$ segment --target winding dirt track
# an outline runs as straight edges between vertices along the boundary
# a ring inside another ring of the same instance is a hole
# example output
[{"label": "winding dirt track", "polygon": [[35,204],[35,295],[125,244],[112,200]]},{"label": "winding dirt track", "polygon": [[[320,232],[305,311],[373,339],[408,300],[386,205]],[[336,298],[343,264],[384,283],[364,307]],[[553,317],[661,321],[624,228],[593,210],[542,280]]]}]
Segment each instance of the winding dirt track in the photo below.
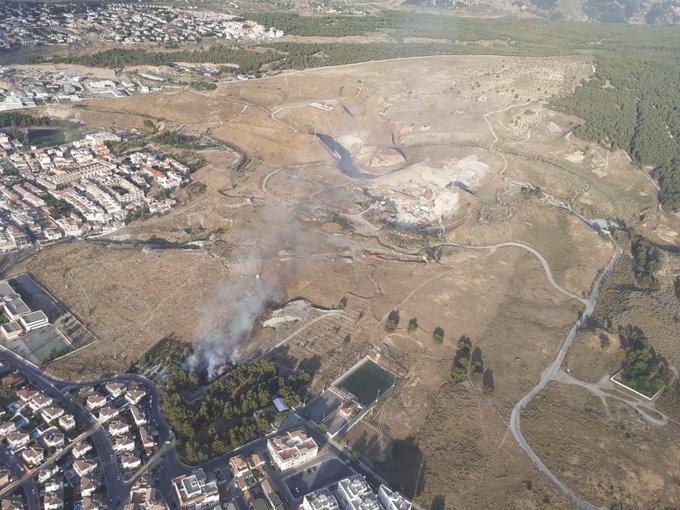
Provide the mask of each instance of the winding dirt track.
[{"label": "winding dirt track", "polygon": [[555,379],[577,332],[593,311],[601,289],[612,269],[622,255],[622,251],[617,245],[615,253],[607,267],[594,286],[590,298],[586,303],[586,309],[576,322],[563,342],[554,361],[545,369],[537,385],[516,404],[511,413],[510,429],[517,442],[537,468],[570,500],[581,510],[596,510],[596,507],[581,499],[548,468],[529,445],[521,432],[520,423],[521,412],[547,385],[550,381]]}]

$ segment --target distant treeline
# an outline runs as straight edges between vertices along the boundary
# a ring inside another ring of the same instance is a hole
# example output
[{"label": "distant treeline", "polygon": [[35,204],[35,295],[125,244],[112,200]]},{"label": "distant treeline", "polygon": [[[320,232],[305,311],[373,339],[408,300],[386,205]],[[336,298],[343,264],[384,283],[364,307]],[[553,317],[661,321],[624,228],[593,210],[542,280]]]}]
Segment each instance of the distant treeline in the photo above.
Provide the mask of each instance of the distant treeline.
[{"label": "distant treeline", "polygon": [[303,16],[298,14],[282,12],[245,13],[244,18],[256,21],[268,28],[273,27],[284,31],[287,35],[336,37],[362,35],[383,31],[398,40],[408,37],[418,37],[466,42],[477,41],[505,41],[520,45],[527,44],[542,46],[550,45],[556,48],[602,47],[604,42],[611,45],[650,43],[654,45],[662,42],[674,28],[647,30],[651,27],[635,26],[600,25],[591,23],[573,22],[557,22],[535,19],[518,19],[510,16],[498,18],[472,18],[441,14],[418,13],[401,11],[386,11],[376,15],[347,15]]},{"label": "distant treeline", "polygon": [[35,127],[69,127],[73,128],[79,126],[79,124],[66,120],[42,116],[38,117],[17,112],[4,112],[0,114],[0,128],[12,128]]},{"label": "distant treeline", "polygon": [[[157,51],[130,49],[113,49],[87,55],[47,58],[51,62],[80,64],[97,67],[118,67],[130,65],[167,65],[177,62],[237,64],[243,73],[256,73],[268,69],[298,69],[403,57],[445,54],[489,54],[515,56],[543,56],[598,52],[614,50],[680,49],[680,35],[676,30],[643,26],[600,25],[574,22],[555,23],[543,20],[523,20],[511,18],[486,19],[458,18],[453,16],[396,12],[387,12],[374,16],[304,16],[288,13],[265,13],[249,14],[244,17],[282,29],[288,34],[302,36],[325,36],[360,35],[378,31],[388,33],[396,42],[356,43],[340,43],[274,42],[243,46],[228,45],[196,50]],[[427,43],[403,43],[404,39],[410,37],[432,39]]]},{"label": "distant treeline", "polygon": [[[214,47],[203,50],[188,50],[164,52],[156,51],[143,51],[128,49],[107,50],[93,54],[73,57],[60,57],[50,60],[56,63],[78,64],[95,67],[106,67],[113,68],[136,65],[169,65],[177,62],[210,63],[216,64],[229,63],[238,64],[241,73],[256,74],[262,71],[264,66],[271,70],[286,69],[300,69],[406,57],[446,54],[460,54],[473,53],[473,47],[448,44],[354,43],[350,44],[340,43],[273,43],[266,46],[245,49],[233,47]],[[477,48],[477,53],[493,53],[487,48]]]},{"label": "distant treeline", "polygon": [[268,28],[274,27],[288,35],[336,37],[361,35],[390,27],[390,18],[386,16],[348,16],[344,15],[322,16],[302,16],[296,13],[282,12],[263,12],[261,13],[250,13],[242,15],[246,19],[255,21]]}]

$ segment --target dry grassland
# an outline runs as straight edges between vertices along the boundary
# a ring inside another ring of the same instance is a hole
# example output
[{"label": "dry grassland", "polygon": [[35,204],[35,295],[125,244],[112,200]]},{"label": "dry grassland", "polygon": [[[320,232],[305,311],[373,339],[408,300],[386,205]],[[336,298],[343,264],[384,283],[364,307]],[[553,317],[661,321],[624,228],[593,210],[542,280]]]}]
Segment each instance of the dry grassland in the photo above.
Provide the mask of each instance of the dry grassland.
[{"label": "dry grassland", "polygon": [[534,400],[523,416],[523,430],[537,453],[556,474],[590,503],[600,506],[615,504],[620,507],[635,509],[660,508],[674,508],[680,505],[680,489],[677,483],[680,463],[680,427],[676,424],[660,427],[648,423],[627,405],[607,399],[608,415],[599,398],[582,388],[553,384]]},{"label": "dry grassland", "polygon": [[[458,192],[457,214],[442,221],[448,241],[477,246],[520,240],[544,255],[558,285],[579,296],[589,295],[595,277],[613,255],[613,246],[574,214],[550,204],[545,195],[523,193],[515,181],[529,181],[585,217],[619,217],[660,238],[673,236],[678,224],[658,210],[653,183],[618,154],[609,155],[566,134],[575,120],[549,111],[542,103],[551,95],[572,89],[591,69],[583,59],[474,57],[423,58],[302,71],[265,79],[221,85],[213,92],[138,96],[112,101],[93,101],[81,107],[55,106],[54,113],[98,127],[112,124],[143,129],[143,119],[151,118],[163,128],[203,134],[236,145],[250,155],[252,163],[238,174],[233,171],[234,153],[219,150],[203,151],[209,164],[194,175],[207,189],[167,215],[131,225],[105,240],[73,243],[45,249],[13,271],[29,270],[99,336],[102,341],[50,366],[54,374],[84,377],[125,369],[146,349],[166,335],[193,341],[204,314],[229,315],[230,302],[215,299],[221,287],[237,280],[247,286],[256,274],[272,284],[272,300],[283,302],[296,296],[332,308],[344,296],[348,301],[345,318],[330,317],[273,332],[258,326],[250,349],[263,351],[280,344],[277,358],[285,364],[315,368],[318,389],[369,352],[398,371],[404,382],[346,438],[365,460],[428,508],[568,508],[567,503],[535,469],[516,444],[506,426],[512,406],[536,383],[583,307],[551,286],[538,259],[520,247],[485,250],[445,248],[438,262],[423,262],[423,248],[440,237],[420,238],[385,225],[386,205],[367,210],[385,193],[410,193],[401,186],[419,164],[436,173],[465,157],[474,156],[488,169],[468,193]],[[675,440],[671,427],[652,431],[635,424],[636,443],[602,413],[598,402],[580,390],[560,386],[541,396],[522,420],[529,441],[566,480],[585,495],[605,501],[608,494],[631,494],[651,483],[637,504],[648,509],[660,502],[677,503],[676,489],[669,486],[675,452],[658,466],[653,463],[663,440]],[[363,148],[401,147],[406,163],[397,173],[366,182],[344,176],[315,133],[330,134],[354,155]],[[494,394],[483,395],[478,379],[453,385],[449,375],[460,336],[468,335],[494,376]],[[628,297],[641,316],[633,318],[651,337],[659,337],[659,350],[677,364],[672,320],[657,315],[658,299],[642,294]],[[568,362],[580,378],[591,380],[616,361],[616,353],[599,352],[592,335],[580,334]],[[156,237],[178,244],[201,241],[202,247],[134,245]],[[395,333],[385,334],[384,321],[391,310],[398,310],[401,320]],[[446,331],[441,346],[431,339],[436,326]],[[331,113],[309,105],[315,100],[336,106]],[[405,327],[414,316],[420,327],[410,334]],[[610,482],[608,466],[621,475]],[[626,445],[643,445],[635,453]]]}]

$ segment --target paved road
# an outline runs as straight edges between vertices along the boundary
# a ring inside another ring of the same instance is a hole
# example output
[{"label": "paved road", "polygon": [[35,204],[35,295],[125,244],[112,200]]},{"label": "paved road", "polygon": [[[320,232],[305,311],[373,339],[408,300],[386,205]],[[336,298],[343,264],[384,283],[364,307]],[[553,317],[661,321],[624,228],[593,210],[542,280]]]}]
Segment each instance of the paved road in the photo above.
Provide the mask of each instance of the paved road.
[{"label": "paved road", "polygon": [[0,346],[0,359],[11,363],[21,371],[24,376],[34,387],[55,400],[83,426],[88,429],[95,427],[95,432],[90,436],[97,450],[100,468],[106,484],[109,497],[109,508],[117,510],[122,508],[129,493],[129,488],[123,483],[120,470],[110,442],[104,430],[90,413],[86,410],[68,394],[64,395],[57,386],[63,388],[66,383],[52,378],[46,374],[39,368],[5,348]]},{"label": "paved road", "polygon": [[[48,467],[59,461],[63,457],[70,453],[70,450],[77,444],[93,434],[96,431],[97,427],[92,427],[92,428],[76,437],[68,446],[58,451],[43,462],[40,466],[24,471],[22,476],[15,476],[15,481],[9,484],[2,489],[1,493],[4,494],[10,490],[17,486],[23,485],[26,481],[31,480],[34,475],[43,467]],[[17,461],[16,457],[12,457]]]},{"label": "paved road", "polygon": [[[37,488],[33,479],[29,477],[19,484],[23,491],[25,496],[26,505],[29,510],[40,510],[41,506],[40,497]],[[21,479],[25,472],[25,470],[23,466],[12,452],[4,444],[0,448],[0,461],[7,465],[15,479]]]},{"label": "paved road", "polygon": [[[189,472],[190,468],[177,460],[174,447],[174,436],[160,409],[160,391],[154,382],[144,376],[127,373],[91,381],[75,383],[54,378],[48,375],[41,369],[0,345],[0,360],[8,361],[18,368],[30,383],[37,389],[50,396],[69,413],[75,417],[78,423],[90,430],[90,437],[95,445],[99,460],[99,465],[104,477],[109,497],[109,508],[116,510],[122,508],[129,495],[130,487],[136,476],[129,482],[124,482],[117,460],[105,431],[93,416],[69,395],[69,389],[102,384],[113,381],[126,383],[135,382],[144,386],[148,395],[151,419],[158,431],[157,439],[161,449],[160,456],[154,457],[154,461],[161,460],[166,467],[167,481],[164,476],[162,491],[170,488],[170,478]],[[28,477],[21,484],[29,500],[35,486],[32,478]],[[11,468],[14,462],[22,470],[15,473],[15,477],[19,478],[24,475],[24,470],[14,456],[10,452],[6,462]],[[35,509],[40,509],[39,502]],[[1,490],[0,495],[5,493]]]},{"label": "paved road", "polygon": [[[155,484],[160,493],[166,495],[172,494],[171,480],[178,476],[189,473],[195,468],[182,463],[177,459],[174,436],[160,409],[160,391],[154,382],[143,376],[129,373],[103,378],[98,380],[76,383],[57,379],[46,374],[39,368],[0,345],[0,360],[8,361],[20,370],[32,385],[57,401],[83,425],[88,427],[88,432],[95,444],[100,461],[100,465],[107,485],[109,498],[109,509],[120,510],[128,498],[131,484],[137,478],[138,474],[126,483],[122,479],[117,461],[106,433],[96,419],[70,396],[69,390],[86,386],[100,385],[107,382],[116,381],[126,383],[135,382],[144,386],[148,393],[151,418],[158,431],[158,441],[160,448],[146,467],[154,469],[157,481]],[[305,426],[307,433],[319,443],[325,443],[328,455],[348,460],[355,471],[369,475],[382,481],[379,477],[366,466],[357,462],[333,442],[328,442],[326,436],[316,427],[302,421],[272,432],[266,436],[255,440],[229,453],[196,467],[202,467],[207,471],[211,471],[218,467],[223,467],[224,474],[229,475],[228,460],[233,455],[249,455],[255,452],[266,450],[267,439],[273,435],[301,426]],[[26,496],[38,497],[33,479],[28,476],[22,483]],[[292,496],[282,480],[292,472],[274,476],[282,492],[292,501]],[[21,471],[17,471],[16,476],[20,478],[25,472],[14,456],[9,453],[8,464],[15,463]],[[35,507],[29,506],[29,510],[38,510],[40,506],[38,500]],[[242,508],[247,508],[242,499],[237,499]],[[173,498],[167,498],[169,504],[174,508]],[[310,465],[320,460],[316,458]]]},{"label": "paved road", "polygon": [[569,499],[581,510],[593,510],[598,509],[579,497],[551,472],[529,445],[521,432],[520,423],[521,412],[531,401],[537,395],[545,388],[548,383],[556,377],[577,332],[590,315],[594,309],[602,286],[605,282],[615,264],[623,253],[617,245],[615,253],[608,266],[596,282],[589,300],[587,301],[585,311],[577,321],[563,342],[554,361],[545,369],[537,385],[516,404],[511,413],[510,429],[519,445],[538,469]]}]

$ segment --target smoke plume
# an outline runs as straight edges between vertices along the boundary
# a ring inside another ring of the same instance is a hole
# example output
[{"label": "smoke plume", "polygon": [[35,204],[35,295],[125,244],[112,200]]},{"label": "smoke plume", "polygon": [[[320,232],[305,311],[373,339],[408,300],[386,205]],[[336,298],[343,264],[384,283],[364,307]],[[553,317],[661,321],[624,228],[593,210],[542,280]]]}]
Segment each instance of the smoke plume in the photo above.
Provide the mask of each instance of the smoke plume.
[{"label": "smoke plume", "polygon": [[256,273],[253,273],[250,278],[240,276],[237,281],[228,283],[218,288],[216,295],[209,303],[202,316],[195,334],[194,353],[188,360],[188,367],[192,370],[205,367],[210,377],[219,365],[226,361],[238,362],[241,358],[240,349],[244,340],[248,337],[258,317],[265,312],[267,305],[279,298],[280,293],[276,285],[267,282]]},{"label": "smoke plume", "polygon": [[277,255],[283,250],[290,252],[296,249],[299,233],[296,223],[283,211],[265,207],[259,210],[262,219],[268,226],[265,239],[254,237],[252,231],[243,232],[232,239],[239,248],[230,258],[230,277],[218,286],[213,296],[209,296],[199,307],[201,317],[192,340],[194,352],[187,362],[189,370],[206,369],[209,377],[213,375],[216,368],[225,361],[237,362],[241,360],[241,348],[250,335],[256,321],[271,304],[284,298],[286,280],[294,273],[297,266],[293,258],[284,264]]}]

